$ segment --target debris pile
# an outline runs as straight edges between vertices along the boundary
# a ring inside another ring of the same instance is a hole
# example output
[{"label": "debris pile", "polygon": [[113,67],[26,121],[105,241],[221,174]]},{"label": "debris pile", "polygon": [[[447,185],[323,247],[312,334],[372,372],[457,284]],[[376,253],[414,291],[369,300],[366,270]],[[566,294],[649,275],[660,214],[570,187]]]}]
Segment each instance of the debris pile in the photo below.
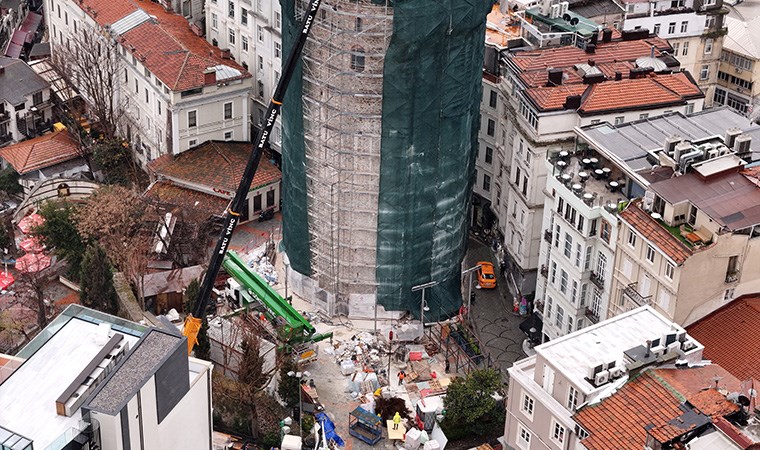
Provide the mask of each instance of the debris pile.
[{"label": "debris pile", "polygon": [[356,370],[365,371],[375,371],[379,368],[381,361],[381,355],[387,354],[387,346],[378,342],[376,338],[369,332],[361,332],[352,336],[349,340],[336,342],[331,350],[335,357],[336,363],[341,366],[343,375],[349,375],[353,373],[349,367],[351,362]]},{"label": "debris pile", "polygon": [[275,286],[278,282],[278,276],[275,268],[266,253],[266,245],[262,245],[248,255],[248,266],[254,271],[267,281],[270,285]]}]

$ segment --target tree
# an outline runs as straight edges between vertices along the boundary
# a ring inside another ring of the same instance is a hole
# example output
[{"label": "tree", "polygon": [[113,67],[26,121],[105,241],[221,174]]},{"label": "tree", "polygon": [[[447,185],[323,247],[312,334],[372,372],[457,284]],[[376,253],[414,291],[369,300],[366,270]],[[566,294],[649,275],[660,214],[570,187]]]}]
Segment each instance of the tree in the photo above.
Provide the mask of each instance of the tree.
[{"label": "tree", "polygon": [[130,185],[136,181],[136,167],[131,152],[127,143],[118,139],[103,139],[95,142],[92,147],[93,159],[99,168],[103,171],[105,183],[110,184]]},{"label": "tree", "polygon": [[205,360],[210,360],[211,356],[211,343],[208,334],[208,321],[204,318],[200,329],[197,338],[198,342],[194,349],[195,357]]},{"label": "tree", "polygon": [[279,380],[277,393],[288,408],[293,408],[298,405],[299,397],[299,380],[295,377],[289,376],[288,372],[297,372],[298,370],[297,364],[290,358],[285,355],[283,359],[279,373]]},{"label": "tree", "polygon": [[123,62],[119,53],[117,42],[107,34],[100,33],[92,26],[80,21],[81,31],[70,36],[72,51],[58,51],[54,53],[51,63],[67,84],[76,88],[88,104],[88,108],[99,128],[108,140],[117,136],[117,132],[127,119],[126,97],[119,92],[119,82],[123,69]]},{"label": "tree", "polygon": [[113,276],[110,264],[104,250],[98,244],[91,244],[86,250],[81,264],[80,285],[80,301],[85,306],[105,312],[114,315],[118,313],[118,301],[113,282]]},{"label": "tree", "polygon": [[193,279],[186,288],[184,292],[184,313],[189,314],[193,312],[195,304],[200,288],[200,283],[198,279]]},{"label": "tree", "polygon": [[32,235],[47,247],[53,250],[56,255],[67,260],[70,265],[70,274],[74,279],[79,280],[80,270],[82,259],[86,245],[76,226],[75,221],[76,208],[74,204],[66,201],[46,202],[39,208],[39,214],[46,220],[32,230]]},{"label": "tree", "polygon": [[475,370],[465,377],[457,377],[449,384],[444,402],[446,413],[442,424],[444,431],[450,438],[455,439],[459,436],[463,437],[474,434],[481,435],[491,431],[496,427],[503,426],[504,414],[500,412],[501,406],[491,395],[501,389],[501,378],[499,373],[492,369]]},{"label": "tree", "polygon": [[19,183],[19,174],[11,167],[5,168],[7,169],[0,170],[0,191],[2,191],[9,195],[19,194],[23,192],[23,187]]}]

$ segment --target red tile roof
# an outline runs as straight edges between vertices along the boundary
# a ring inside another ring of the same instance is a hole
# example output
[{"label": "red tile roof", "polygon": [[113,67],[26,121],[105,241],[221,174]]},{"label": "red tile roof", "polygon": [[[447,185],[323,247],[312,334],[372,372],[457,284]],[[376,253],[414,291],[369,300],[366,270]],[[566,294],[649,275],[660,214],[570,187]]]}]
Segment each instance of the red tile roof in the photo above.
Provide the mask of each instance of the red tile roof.
[{"label": "red tile roof", "polygon": [[[199,146],[175,156],[167,155],[151,162],[148,166],[151,171],[162,177],[178,182],[186,182],[204,186],[224,197],[232,197],[241,179],[249,156],[252,150],[252,143],[242,142],[207,141]],[[261,159],[259,166],[251,186],[251,190],[277,182],[282,178],[281,171],[264,156]]]},{"label": "red tile roof", "polygon": [[182,208],[189,212],[195,212],[205,219],[214,215],[222,215],[227,207],[229,200],[224,198],[182,187],[168,181],[159,181],[152,184],[145,193],[146,197],[164,204],[168,204]]},{"label": "red tile roof", "polygon": [[155,20],[144,22],[116,38],[128,49],[134,48],[133,53],[150,71],[172,90],[181,91],[204,86],[203,69],[218,65],[226,65],[241,72],[241,78],[247,78],[251,76],[245,69],[233,60],[223,59],[220,50],[192,32],[187,21],[183,16],[166,11],[162,6],[155,2],[130,0],[82,0],[80,7],[102,26],[113,24],[124,17],[140,9],[153,16]]},{"label": "red tile roof", "polygon": [[704,345],[704,357],[722,366],[735,376],[741,380],[755,379],[760,380],[760,346],[757,341],[757,334],[760,327],[760,295],[741,297],[687,327],[688,334]]},{"label": "red tile roof", "polygon": [[688,257],[692,255],[692,251],[676,237],[672,234],[640,207],[641,200],[635,200],[629,204],[627,208],[620,213],[620,218],[651,242],[677,264],[683,263]]},{"label": "red tile roof", "polygon": [[704,389],[715,385],[712,378],[718,374],[723,374],[727,378],[720,380],[720,387],[737,386],[739,382],[723,369],[714,365],[681,369],[656,369],[648,370],[635,377],[616,392],[599,403],[584,407],[575,414],[574,418],[590,435],[581,441],[588,450],[607,450],[613,448],[617,450],[638,450],[644,447],[648,427],[652,436],[664,443],[685,433],[689,428],[675,425],[675,419],[683,415],[685,411],[682,405],[687,401],[699,411],[714,420],[738,411],[739,407],[714,388]]},{"label": "red tile roof", "polygon": [[5,147],[0,150],[0,156],[8,162],[18,173],[23,175],[32,171],[49,167],[78,157],[80,153],[79,146],[75,139],[64,130],[48,134]]}]

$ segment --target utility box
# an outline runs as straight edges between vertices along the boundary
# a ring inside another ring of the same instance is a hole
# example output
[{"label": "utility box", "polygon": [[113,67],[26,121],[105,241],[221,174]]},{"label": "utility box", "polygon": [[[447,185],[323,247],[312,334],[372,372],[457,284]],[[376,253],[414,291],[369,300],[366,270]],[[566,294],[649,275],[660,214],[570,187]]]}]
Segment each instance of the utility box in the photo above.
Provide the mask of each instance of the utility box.
[{"label": "utility box", "polygon": [[280,449],[283,450],[302,450],[302,439],[300,436],[290,435],[285,435],[283,438]]}]

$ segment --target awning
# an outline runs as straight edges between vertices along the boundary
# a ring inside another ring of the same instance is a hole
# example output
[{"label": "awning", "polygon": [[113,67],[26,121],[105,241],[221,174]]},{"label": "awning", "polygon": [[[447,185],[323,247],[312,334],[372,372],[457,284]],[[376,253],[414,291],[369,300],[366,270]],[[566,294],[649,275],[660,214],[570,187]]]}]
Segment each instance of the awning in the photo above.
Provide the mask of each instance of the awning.
[{"label": "awning", "polygon": [[31,214],[20,220],[17,226],[25,235],[28,235],[34,227],[38,226],[44,223],[44,218],[36,213]]},{"label": "awning", "polygon": [[[543,325],[541,317],[536,313],[534,312],[525,320],[519,324],[519,328],[525,333],[525,335],[535,343],[540,342],[541,338],[541,334]],[[535,330],[534,332],[531,332],[531,328]]]},{"label": "awning", "polygon": [[42,16],[33,12],[29,12],[18,30],[15,31],[13,35],[6,51],[5,56],[12,58],[18,58],[20,55],[25,44],[32,43],[37,30],[42,20]]},{"label": "awning", "polygon": [[28,253],[23,256],[18,258],[15,266],[18,271],[22,273],[35,273],[47,268],[51,265],[51,258],[45,254],[39,253]]}]

